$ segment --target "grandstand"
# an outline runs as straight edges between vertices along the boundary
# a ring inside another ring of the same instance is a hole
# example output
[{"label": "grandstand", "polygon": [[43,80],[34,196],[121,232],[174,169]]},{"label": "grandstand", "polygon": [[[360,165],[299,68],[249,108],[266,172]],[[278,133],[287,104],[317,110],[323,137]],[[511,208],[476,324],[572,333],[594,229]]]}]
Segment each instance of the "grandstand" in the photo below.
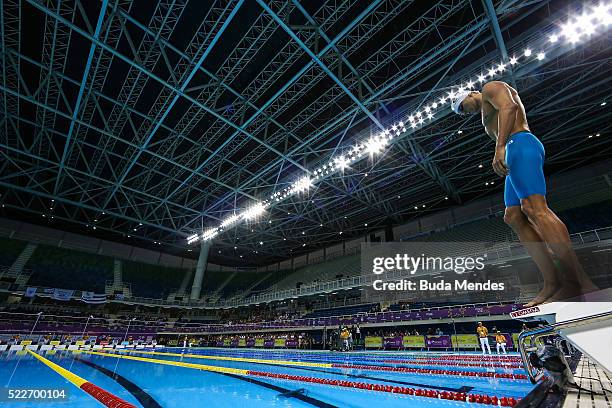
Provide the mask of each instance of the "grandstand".
[{"label": "grandstand", "polygon": [[324,0],[316,2],[265,0],[98,0],[3,0],[0,4],[0,404],[26,406],[41,402],[50,406],[131,408],[188,407],[423,407],[493,406],[554,408],[609,407],[612,360],[602,350],[601,339],[612,336],[612,220],[611,1],[434,0]]}]

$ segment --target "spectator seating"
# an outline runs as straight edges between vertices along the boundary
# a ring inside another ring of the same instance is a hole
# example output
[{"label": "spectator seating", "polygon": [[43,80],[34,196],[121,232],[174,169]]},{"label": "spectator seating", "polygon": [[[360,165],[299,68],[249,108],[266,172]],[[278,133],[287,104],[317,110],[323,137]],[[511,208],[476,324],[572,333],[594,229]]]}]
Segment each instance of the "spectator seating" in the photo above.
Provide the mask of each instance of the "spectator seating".
[{"label": "spectator seating", "polygon": [[0,238],[0,267],[10,267],[13,263],[18,257],[21,253],[27,244],[25,241],[16,240],[4,238]]},{"label": "spectator seating", "polygon": [[180,285],[187,270],[183,269],[166,267],[157,265],[146,264],[128,261],[124,261],[123,268],[123,282],[131,284],[131,290],[133,296],[149,298],[166,298],[170,292],[177,289]]},{"label": "spectator seating", "polygon": [[374,304],[364,304],[360,305],[355,305],[326,309],[317,310],[309,313],[303,316],[302,318],[314,318],[323,317],[352,315],[356,315],[361,313],[365,313],[369,312],[372,308]]},{"label": "spectator seating", "polygon": [[91,291],[103,293],[105,281],[113,278],[113,259],[107,257],[60,248],[43,245],[39,245],[25,267],[33,270],[28,284],[32,285]]}]

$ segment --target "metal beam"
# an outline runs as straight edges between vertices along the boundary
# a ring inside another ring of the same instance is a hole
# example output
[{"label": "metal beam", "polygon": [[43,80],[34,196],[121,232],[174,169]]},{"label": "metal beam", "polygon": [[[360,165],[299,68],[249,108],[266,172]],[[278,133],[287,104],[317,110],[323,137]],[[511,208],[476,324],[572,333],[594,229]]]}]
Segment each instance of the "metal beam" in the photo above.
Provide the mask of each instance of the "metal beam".
[{"label": "metal beam", "polygon": [[236,5],[226,20],[209,45],[200,57],[195,65],[175,95],[157,123],[147,137],[135,156],[127,167],[104,203],[103,207],[106,207],[110,202],[139,158],[142,153],[147,147],[165,119],[181,96],[206,59],[241,7],[245,0],[238,0]]},{"label": "metal beam", "polygon": [[[88,55],[77,97],[73,111],[72,117],[64,147],[62,157],[59,166],[58,174],[56,180],[54,190],[54,195],[57,195],[58,189],[61,182],[62,174],[72,138],[76,120],[79,114],[81,104],[92,63],[96,47],[96,42],[92,41]],[[108,4],[108,0],[102,0],[102,5],[93,35],[93,38],[97,41],[99,37],[102,25]]]},{"label": "metal beam", "polygon": [[[506,46],[501,31],[499,23],[495,9],[492,0],[482,0],[489,18],[490,25],[493,32],[494,38],[497,45],[500,51],[503,61],[509,61],[509,58]],[[513,71],[512,67],[508,67],[510,73],[511,81],[512,86],[516,89],[516,82]]]}]

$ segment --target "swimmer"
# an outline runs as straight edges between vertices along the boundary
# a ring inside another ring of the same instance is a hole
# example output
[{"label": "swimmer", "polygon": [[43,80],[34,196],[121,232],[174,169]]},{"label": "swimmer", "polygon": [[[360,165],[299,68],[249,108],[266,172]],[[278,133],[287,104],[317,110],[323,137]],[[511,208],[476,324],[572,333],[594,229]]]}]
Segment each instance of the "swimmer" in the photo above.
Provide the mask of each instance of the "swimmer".
[{"label": "swimmer", "polygon": [[[496,174],[505,178],[505,188],[504,192],[505,210],[504,220],[515,232],[542,274],[544,282],[542,290],[526,306],[532,306],[544,303],[575,298],[587,293],[597,290],[597,288],[583,270],[572,247],[568,231],[565,225],[547,205],[546,196],[546,187],[543,169],[545,153],[543,144],[531,133],[527,122],[525,110],[517,91],[504,82],[493,81],[483,85],[482,92],[467,90],[458,92],[451,102],[453,111],[458,114],[481,114],[485,131],[496,143],[492,166]],[[561,272],[555,267],[554,256],[561,265]]]}]

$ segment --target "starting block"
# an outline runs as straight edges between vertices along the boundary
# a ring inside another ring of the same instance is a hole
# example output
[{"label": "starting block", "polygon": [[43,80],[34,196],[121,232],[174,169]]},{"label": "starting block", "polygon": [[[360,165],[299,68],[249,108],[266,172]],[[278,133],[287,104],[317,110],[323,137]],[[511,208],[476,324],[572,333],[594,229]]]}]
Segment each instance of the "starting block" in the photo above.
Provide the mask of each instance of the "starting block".
[{"label": "starting block", "polygon": [[543,321],[547,323],[549,328],[558,334],[605,369],[612,372],[612,355],[609,351],[612,337],[612,300],[612,289],[606,289],[586,296],[586,301],[578,302],[554,302],[523,309],[510,313],[511,318],[523,321]]}]

